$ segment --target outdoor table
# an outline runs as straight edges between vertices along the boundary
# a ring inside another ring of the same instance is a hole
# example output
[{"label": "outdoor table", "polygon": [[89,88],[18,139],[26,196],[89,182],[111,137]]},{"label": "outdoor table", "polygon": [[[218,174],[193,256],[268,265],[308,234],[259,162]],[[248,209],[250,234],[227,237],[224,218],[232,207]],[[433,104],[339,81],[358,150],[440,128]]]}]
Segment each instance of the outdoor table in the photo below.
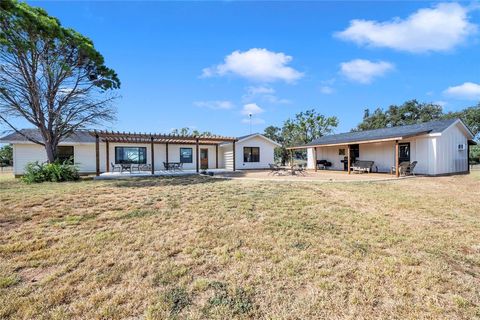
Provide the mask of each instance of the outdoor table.
[{"label": "outdoor table", "polygon": [[131,174],[131,164],[120,164],[121,166],[121,171],[122,173],[125,169],[126,170],[130,171]]}]

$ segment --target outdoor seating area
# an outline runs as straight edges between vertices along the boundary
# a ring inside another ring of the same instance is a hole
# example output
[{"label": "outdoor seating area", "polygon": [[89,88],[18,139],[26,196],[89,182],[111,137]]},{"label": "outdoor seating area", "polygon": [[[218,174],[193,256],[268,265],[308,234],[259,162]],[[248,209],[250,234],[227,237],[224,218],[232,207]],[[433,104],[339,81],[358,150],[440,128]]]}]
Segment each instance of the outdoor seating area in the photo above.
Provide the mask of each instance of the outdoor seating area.
[{"label": "outdoor seating area", "polygon": [[183,163],[179,162],[163,162],[164,169],[168,171],[179,171],[183,170]]},{"label": "outdoor seating area", "polygon": [[356,160],[351,167],[351,171],[355,173],[371,173],[375,169],[376,173],[378,170],[379,169],[374,166],[374,161]]},{"label": "outdoor seating area", "polygon": [[[409,161],[404,161],[399,164],[399,173],[401,176],[414,175],[415,175],[415,171],[414,170],[418,162],[416,161],[411,162]],[[396,172],[396,167],[394,166],[392,166],[390,172],[391,174],[395,174]]]},{"label": "outdoor seating area", "polygon": [[305,176],[307,172],[306,170],[306,166],[297,164],[290,166],[283,166],[275,164],[269,164],[270,171],[269,174],[274,175],[290,175],[294,176],[297,175],[301,175]]},{"label": "outdoor seating area", "polygon": [[136,164],[130,163],[114,164],[112,161],[111,166],[112,172],[121,172],[119,173],[126,172],[130,172],[130,173],[134,172],[138,172],[147,171],[145,172],[151,171],[151,165],[149,164]]}]

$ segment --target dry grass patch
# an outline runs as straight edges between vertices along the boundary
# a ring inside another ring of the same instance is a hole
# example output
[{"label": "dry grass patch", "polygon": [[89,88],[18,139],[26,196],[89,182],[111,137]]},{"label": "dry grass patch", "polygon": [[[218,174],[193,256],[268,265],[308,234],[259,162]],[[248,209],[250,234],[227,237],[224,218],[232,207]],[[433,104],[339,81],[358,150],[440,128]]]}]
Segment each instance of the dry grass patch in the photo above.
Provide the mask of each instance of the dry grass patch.
[{"label": "dry grass patch", "polygon": [[121,181],[84,181],[76,183],[25,185],[11,179],[0,179],[0,318],[137,318],[161,319],[170,318],[203,319],[247,318],[286,319],[326,318],[469,319],[480,317],[480,186],[480,172],[468,176],[412,179],[392,182],[335,184],[249,181],[228,181],[198,177],[165,178]]}]

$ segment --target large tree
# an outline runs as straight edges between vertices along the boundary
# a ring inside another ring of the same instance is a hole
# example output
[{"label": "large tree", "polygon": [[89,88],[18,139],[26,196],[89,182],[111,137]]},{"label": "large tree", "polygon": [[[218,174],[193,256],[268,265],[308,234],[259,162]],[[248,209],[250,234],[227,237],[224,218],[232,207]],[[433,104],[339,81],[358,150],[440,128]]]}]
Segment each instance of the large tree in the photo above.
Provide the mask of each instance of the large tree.
[{"label": "large tree", "polygon": [[475,106],[469,107],[457,112],[450,112],[445,115],[445,117],[450,118],[461,118],[464,122],[469,128],[475,136],[474,139],[478,141],[480,140],[480,102]]},{"label": "large tree", "polygon": [[13,162],[13,147],[10,145],[5,145],[2,147],[0,147],[0,166],[7,165],[11,165]]},{"label": "large tree", "polygon": [[425,122],[433,120],[437,120],[443,117],[442,107],[438,105],[430,103],[420,103],[416,100],[410,100],[399,106],[397,105],[391,105],[385,110],[377,108],[372,114],[369,109],[366,109],[364,115],[363,120],[353,131],[361,131],[389,127],[413,124]]},{"label": "large tree", "polygon": [[[0,118],[7,126],[21,134],[27,139],[45,147],[49,162],[56,160],[56,151],[58,143],[76,130],[114,119],[114,110],[112,104],[115,96],[109,92],[120,87],[120,82],[115,72],[107,67],[101,54],[96,50],[92,41],[86,37],[71,29],[63,27],[58,19],[50,16],[42,9],[29,6],[25,3],[14,0],[0,0]],[[14,118],[22,118],[40,130],[41,138],[26,135],[15,124]]]},{"label": "large tree", "polygon": [[335,117],[327,117],[312,109],[298,113],[292,118],[286,120],[283,124],[282,128],[271,126],[266,128],[264,134],[271,139],[283,145],[276,153],[282,163],[285,164],[288,160],[289,154],[286,149],[288,147],[305,144],[332,132],[334,128],[338,126],[338,119]]}]

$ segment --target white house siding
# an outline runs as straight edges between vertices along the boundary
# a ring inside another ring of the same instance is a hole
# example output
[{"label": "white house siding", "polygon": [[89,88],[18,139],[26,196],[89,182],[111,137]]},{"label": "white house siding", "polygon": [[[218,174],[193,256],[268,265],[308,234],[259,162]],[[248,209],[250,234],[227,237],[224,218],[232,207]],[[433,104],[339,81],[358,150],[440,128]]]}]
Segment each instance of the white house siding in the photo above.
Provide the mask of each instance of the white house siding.
[{"label": "white house siding", "polygon": [[[441,136],[437,137],[436,142],[437,153],[436,162],[436,170],[435,174],[444,174],[465,172],[468,171],[467,158],[467,145],[468,141],[461,125],[458,123],[450,127],[442,132]],[[464,144],[466,148],[462,151],[458,150],[458,144]]]},{"label": "white house siding", "polygon": [[[398,141],[401,143],[410,143],[410,160],[418,162],[415,171],[422,174],[435,174],[435,164],[434,157],[436,150],[436,137],[423,136],[421,137]],[[359,160],[373,160],[379,172],[390,172],[391,167],[395,165],[395,142],[393,141],[375,143],[359,144]],[[339,149],[343,149],[347,150],[347,146],[317,147],[317,160],[327,160],[332,163],[331,170],[344,170],[344,166],[342,162],[344,156],[339,154]],[[308,168],[314,169],[313,150],[311,147],[307,153],[308,159]]]},{"label": "white house siding", "polygon": [[219,160],[220,164],[219,162],[220,167],[222,167],[228,170],[233,170],[233,149],[232,144],[226,144],[219,147],[219,152],[221,156]]},{"label": "white house siding", "polygon": [[[256,136],[236,143],[236,170],[251,169],[260,169],[269,168],[269,164],[274,163],[274,151],[275,145],[269,141],[263,138]],[[260,153],[260,162],[244,162],[244,147],[259,147]]]},{"label": "white house siding", "polygon": [[[47,157],[45,149],[43,146],[32,143],[25,143],[19,144],[13,144],[14,160],[14,175],[23,175],[25,167],[28,163],[37,161],[41,163],[47,161]],[[60,143],[61,146],[74,146],[74,161],[78,168],[80,173],[92,173],[96,171],[95,144],[91,144],[85,143],[81,144],[77,143]],[[105,171],[105,161],[101,159],[105,159],[105,146],[102,142],[100,145],[100,158],[101,170]]]}]

